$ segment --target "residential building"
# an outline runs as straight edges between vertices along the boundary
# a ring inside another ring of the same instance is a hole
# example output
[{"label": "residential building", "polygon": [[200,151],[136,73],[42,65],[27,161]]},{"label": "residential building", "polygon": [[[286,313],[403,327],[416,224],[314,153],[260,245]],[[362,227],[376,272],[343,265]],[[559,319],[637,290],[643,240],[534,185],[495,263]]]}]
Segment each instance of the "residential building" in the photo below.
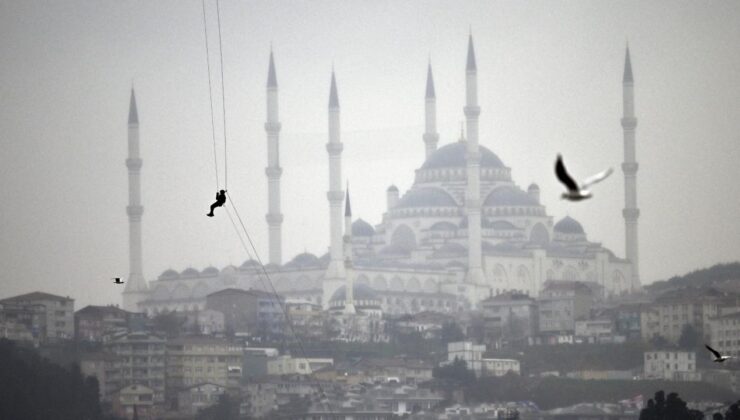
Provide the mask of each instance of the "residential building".
[{"label": "residential building", "polygon": [[138,384],[132,384],[121,389],[114,393],[112,400],[112,411],[118,417],[122,417],[128,420],[137,418],[143,420],[153,419],[156,412],[155,404],[156,404],[155,398],[156,392],[152,389],[146,386]]},{"label": "residential building", "polygon": [[548,281],[538,300],[539,308],[539,330],[542,335],[563,334],[573,334],[575,330],[575,321],[588,318],[595,299],[592,289],[585,282],[573,281]]},{"label": "residential building", "polygon": [[462,342],[454,342],[448,343],[448,356],[447,361],[443,364],[448,364],[452,363],[456,360],[461,360],[465,362],[468,369],[473,371],[477,376],[481,376],[483,367],[482,360],[487,347],[482,344],[475,344],[472,342],[464,341]]},{"label": "residential building", "polygon": [[307,375],[324,367],[333,365],[333,358],[295,358],[289,355],[283,355],[267,361],[267,375],[295,375],[293,374]]},{"label": "residential building", "polygon": [[224,313],[224,322],[226,330],[237,332],[245,332],[251,335],[263,336],[268,335],[283,335],[284,320],[283,307],[283,298],[275,294],[253,289],[247,290],[232,288],[228,288],[206,295],[206,308]]},{"label": "residential building", "polygon": [[643,340],[648,341],[659,336],[674,344],[678,342],[685,325],[691,325],[704,340],[708,341],[710,337],[710,329],[709,322],[711,318],[736,312],[740,312],[740,304],[735,296],[713,289],[684,288],[667,292],[660,296],[649,306],[645,306],[642,310],[641,328]]},{"label": "residential building", "polygon": [[659,379],[679,381],[699,381],[702,377],[696,370],[695,352],[679,351],[651,351],[644,353],[644,379]]},{"label": "residential building", "polygon": [[303,299],[292,298],[285,301],[285,309],[288,315],[291,325],[291,332],[307,340],[323,338],[325,317],[320,304]]},{"label": "residential building", "polygon": [[165,369],[166,339],[158,335],[145,332],[131,332],[118,334],[105,343],[104,347],[107,352],[115,354],[121,358],[120,375],[116,380],[106,381],[113,388],[122,388],[131,385],[144,385],[152,390],[154,404],[164,403],[165,391]]},{"label": "residential building", "polygon": [[614,326],[616,334],[624,336],[629,340],[639,340],[642,338],[641,327],[641,316],[643,304],[624,304],[626,305],[621,305],[614,309]]},{"label": "residential building", "polygon": [[711,347],[715,349],[724,355],[728,355],[736,357],[740,357],[740,313],[730,313],[732,314],[723,315],[710,318],[707,323],[710,337],[709,343]]},{"label": "residential building", "polygon": [[111,353],[99,352],[93,353],[85,353],[80,356],[79,364],[81,373],[86,376],[93,376],[98,380],[99,388],[99,393],[101,400],[107,399],[112,393],[120,388],[122,376],[122,365],[123,357]]},{"label": "residential building", "polygon": [[592,319],[590,320],[579,320],[575,322],[575,336],[587,339],[593,342],[601,342],[611,340],[614,336],[614,325],[612,319]]},{"label": "residential building", "polygon": [[226,391],[226,387],[217,384],[209,383],[204,383],[184,388],[178,392],[177,405],[179,412],[191,415],[196,415],[198,411],[218,403],[219,399]]},{"label": "residential building", "polygon": [[229,344],[226,340],[207,336],[188,336],[169,340],[166,345],[167,353],[167,362],[166,383],[168,397],[174,399],[180,390],[196,385],[208,383],[224,387],[236,388],[241,378],[242,364],[242,348]]},{"label": "residential building", "polygon": [[484,315],[486,336],[501,340],[508,343],[517,342],[526,342],[527,338],[537,335],[538,319],[537,301],[525,294],[510,291],[494,296],[482,301],[480,305]]},{"label": "residential building", "polygon": [[90,305],[74,313],[75,336],[78,341],[101,342],[106,334],[113,334],[126,331],[130,328],[129,321],[135,317],[143,317],[143,314],[132,313],[111,305],[107,306],[98,306]]},{"label": "residential building", "polygon": [[74,299],[41,292],[33,292],[0,300],[5,320],[14,319],[16,324],[23,324],[30,328],[32,335],[42,342],[48,342],[74,338]]},{"label": "residential building", "polygon": [[521,374],[520,365],[520,361],[513,359],[485,358],[481,359],[482,369],[481,375],[484,376],[498,376],[496,377],[504,376],[510,372],[519,375]]}]

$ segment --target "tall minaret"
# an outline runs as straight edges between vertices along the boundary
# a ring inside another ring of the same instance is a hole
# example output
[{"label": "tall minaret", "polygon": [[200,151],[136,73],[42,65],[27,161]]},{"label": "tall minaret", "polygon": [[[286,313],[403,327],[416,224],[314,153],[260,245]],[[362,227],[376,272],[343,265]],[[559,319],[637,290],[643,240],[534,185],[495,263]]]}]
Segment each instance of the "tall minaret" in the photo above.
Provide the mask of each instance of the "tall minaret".
[{"label": "tall minaret", "polygon": [[269,262],[273,264],[282,264],[281,226],[283,219],[281,212],[280,179],[282,172],[279,159],[279,133],[281,128],[278,112],[278,89],[272,50],[270,54],[267,87],[267,121],[264,126],[267,134],[268,165],[265,171],[268,181],[268,213],[266,217],[269,233]]},{"label": "tall minaret", "polygon": [[345,200],[345,210],[344,214],[345,218],[344,225],[344,249],[346,281],[345,288],[345,298],[344,313],[356,313],[353,294],[354,281],[353,277],[354,275],[352,257],[352,231],[351,227],[352,221],[352,217],[349,192],[349,188],[347,185]]},{"label": "tall minaret", "polygon": [[426,157],[428,158],[437,148],[439,137],[436,126],[436,98],[433,77],[432,73],[431,62],[429,62],[427,76],[425,100],[425,131],[423,138],[425,145]]},{"label": "tall minaret", "polygon": [[622,166],[625,184],[625,207],[622,212],[625,220],[625,236],[626,256],[631,262],[633,267],[632,276],[632,287],[640,287],[639,272],[638,231],[638,220],[640,212],[637,205],[636,175],[638,168],[638,164],[636,160],[635,137],[635,129],[637,125],[634,108],[634,83],[629,50],[627,45],[623,78],[623,117],[620,122],[623,128],[624,160]]},{"label": "tall minaret", "polygon": [[140,182],[140,172],[142,165],[142,160],[139,153],[139,125],[137,109],[133,87],[131,91],[128,124],[128,158],[126,162],[129,178],[129,204],[126,209],[129,221],[129,277],[123,292],[123,308],[128,311],[139,312],[138,303],[146,298],[148,291],[147,284],[143,277],[142,256],[141,222],[143,211],[141,203]]},{"label": "tall minaret", "polygon": [[477,99],[477,73],[472,34],[469,37],[466,71],[466,105],[463,110],[466,118],[467,143],[467,175],[466,206],[468,221],[468,269],[467,282],[478,285],[484,283],[484,274],[482,268],[481,216],[480,187],[480,161],[481,157],[478,140],[478,119],[480,112]]},{"label": "tall minaret", "polygon": [[324,304],[328,306],[328,298],[337,286],[344,282],[345,274],[343,257],[342,216],[342,204],[344,193],[341,188],[341,155],[343,148],[340,138],[340,108],[334,71],[332,71],[329,105],[329,141],[326,146],[329,157],[329,189],[327,196],[330,207],[330,260],[325,277],[324,294]]}]

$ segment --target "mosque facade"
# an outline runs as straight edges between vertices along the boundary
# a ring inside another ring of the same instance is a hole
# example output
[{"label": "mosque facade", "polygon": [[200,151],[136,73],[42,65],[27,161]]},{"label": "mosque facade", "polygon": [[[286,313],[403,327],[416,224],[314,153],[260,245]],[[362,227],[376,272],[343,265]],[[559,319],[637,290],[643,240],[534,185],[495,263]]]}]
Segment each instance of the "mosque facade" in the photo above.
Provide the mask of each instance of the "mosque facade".
[{"label": "mosque facade", "polygon": [[465,136],[454,142],[438,147],[439,136],[436,129],[436,99],[431,64],[428,69],[425,100],[424,162],[415,172],[414,184],[402,194],[396,186],[387,187],[387,208],[380,223],[374,226],[364,220],[352,219],[348,193],[342,189],[340,110],[336,80],[332,72],[329,105],[328,149],[330,173],[327,196],[330,210],[330,249],[323,257],[304,252],[283,264],[280,201],[280,186],[278,88],[274,60],[270,54],[267,89],[268,194],[269,263],[263,266],[251,259],[236,267],[168,270],[148,283],[141,278],[141,222],[143,207],[139,201],[138,117],[132,91],[129,119],[129,151],[135,153],[135,165],[129,163],[131,205],[129,209],[132,275],[124,292],[124,308],[151,314],[167,310],[192,311],[205,309],[206,295],[227,288],[274,290],[285,297],[306,300],[335,311],[353,307],[378,317],[383,313],[399,314],[423,311],[453,312],[476,307],[481,300],[510,290],[537,297],[545,281],[577,280],[592,284],[606,297],[629,293],[640,288],[637,266],[637,227],[635,129],[631,65],[627,49],[623,81],[625,161],[625,204],[626,258],[620,258],[599,243],[589,240],[581,223],[567,216],[556,222],[541,202],[539,187],[533,183],[525,189],[512,182],[511,170],[495,153],[478,142],[477,70],[472,35],[468,42],[466,73]]}]

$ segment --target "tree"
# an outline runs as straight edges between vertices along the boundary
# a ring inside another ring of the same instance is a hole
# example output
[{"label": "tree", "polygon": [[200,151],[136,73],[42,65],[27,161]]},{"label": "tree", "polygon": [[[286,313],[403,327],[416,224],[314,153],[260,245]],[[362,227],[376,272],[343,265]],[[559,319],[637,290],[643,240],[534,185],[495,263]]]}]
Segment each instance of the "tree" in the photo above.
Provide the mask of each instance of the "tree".
[{"label": "tree", "polygon": [[446,343],[461,341],[465,339],[465,336],[461,328],[454,322],[450,322],[443,324],[441,331],[441,339],[444,344],[448,344]]},{"label": "tree", "polygon": [[457,385],[468,384],[476,381],[475,374],[467,368],[467,362],[456,357],[455,360],[450,364],[443,366],[433,368],[433,377],[445,381],[454,383]]},{"label": "tree", "polygon": [[724,420],[740,420],[740,401],[737,401],[737,402],[733,404],[729,407],[728,411],[726,411],[724,416]]},{"label": "tree", "polygon": [[688,409],[687,404],[679,397],[677,393],[673,392],[666,397],[664,391],[660,390],[655,393],[654,399],[650,399],[646,407],[640,413],[639,420],[701,420],[705,417],[701,411]]},{"label": "tree", "polygon": [[699,334],[694,327],[690,324],[684,324],[681,335],[678,342],[680,348],[689,350],[693,350],[698,346],[700,342],[700,338]]},{"label": "tree", "polygon": [[239,413],[240,401],[233,399],[227,394],[222,394],[216,404],[207,408],[200,410],[196,418],[198,420],[239,420]]}]

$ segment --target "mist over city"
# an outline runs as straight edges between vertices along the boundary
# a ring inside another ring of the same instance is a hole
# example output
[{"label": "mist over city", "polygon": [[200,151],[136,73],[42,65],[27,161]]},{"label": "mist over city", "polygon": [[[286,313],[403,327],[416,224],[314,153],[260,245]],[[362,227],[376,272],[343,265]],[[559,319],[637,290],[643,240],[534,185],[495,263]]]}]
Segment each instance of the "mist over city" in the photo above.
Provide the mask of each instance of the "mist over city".
[{"label": "mist over city", "polygon": [[152,2],[0,1],[0,124],[3,134],[0,257],[0,390],[0,418],[19,419],[733,419],[740,418],[740,325],[740,118],[740,4],[733,2],[563,2],[279,1],[192,0]]}]

